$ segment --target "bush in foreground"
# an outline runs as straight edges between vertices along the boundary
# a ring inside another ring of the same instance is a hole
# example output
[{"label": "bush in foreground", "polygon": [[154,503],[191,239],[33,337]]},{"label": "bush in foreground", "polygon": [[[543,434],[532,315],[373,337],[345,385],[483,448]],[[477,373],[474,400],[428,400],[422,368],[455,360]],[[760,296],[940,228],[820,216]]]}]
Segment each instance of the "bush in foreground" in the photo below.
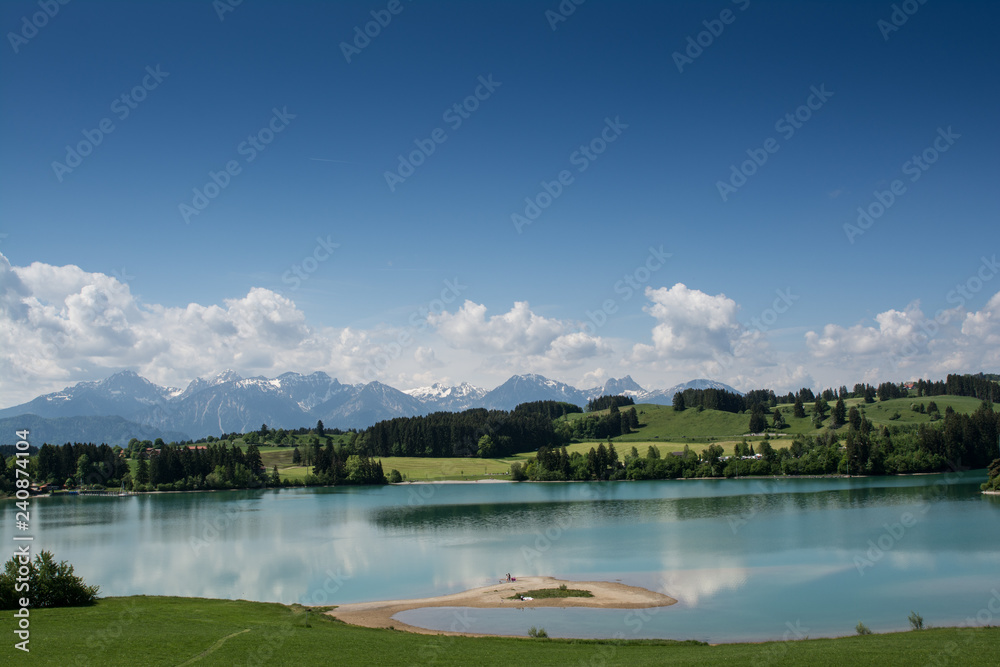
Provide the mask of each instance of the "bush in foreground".
[{"label": "bush in foreground", "polygon": [[[51,607],[82,606],[96,603],[99,586],[87,586],[82,578],[74,575],[74,567],[65,561],[56,564],[52,552],[43,551],[36,555],[35,560],[22,563],[15,557],[6,562],[3,571],[0,575],[0,608],[5,610],[21,608],[20,599],[25,597],[29,602],[28,607],[32,609]],[[27,582],[27,589],[22,587]]]}]

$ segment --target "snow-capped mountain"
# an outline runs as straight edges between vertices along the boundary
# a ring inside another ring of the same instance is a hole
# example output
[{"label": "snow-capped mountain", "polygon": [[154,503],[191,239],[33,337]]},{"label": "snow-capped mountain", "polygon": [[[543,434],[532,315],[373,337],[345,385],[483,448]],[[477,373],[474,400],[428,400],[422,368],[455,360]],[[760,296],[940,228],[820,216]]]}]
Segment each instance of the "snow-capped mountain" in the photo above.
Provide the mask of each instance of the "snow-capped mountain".
[{"label": "snow-capped mountain", "polygon": [[607,395],[623,395],[632,397],[637,402],[641,402],[650,393],[633,380],[629,374],[623,378],[619,379],[612,378],[606,381],[604,385],[587,390],[583,392],[588,400]]},{"label": "snow-capped mountain", "polygon": [[481,406],[484,398],[487,393],[485,389],[464,382],[457,386],[448,386],[438,383],[428,386],[403,391],[421,402],[432,412],[437,411],[458,411]]},{"label": "snow-capped mountain", "polygon": [[642,402],[666,405],[672,404],[674,394],[690,389],[702,390],[707,389],[716,389],[723,390],[740,395],[744,394],[743,393],[726,384],[717,381],[705,379],[695,379],[666,389],[649,392],[642,398]]},{"label": "snow-capped mountain", "polygon": [[101,381],[82,382],[57,392],[40,396],[27,403],[0,411],[0,418],[9,417],[25,414],[33,414],[48,418],[65,417],[117,415],[134,422],[136,416],[167,405],[174,389],[160,387],[130,371],[120,371]]},{"label": "snow-capped mountain", "polygon": [[[445,411],[458,411],[475,407],[510,410],[521,403],[544,400],[564,401],[584,407],[589,400],[604,394],[628,394],[637,402],[671,404],[674,393],[689,388],[716,388],[739,393],[725,384],[709,380],[695,380],[663,390],[647,391],[629,376],[605,381],[604,385],[585,390],[535,374],[515,375],[490,392],[465,382],[455,387],[436,384],[403,392],[379,382],[353,385],[343,384],[321,371],[306,375],[288,372],[274,378],[258,377],[244,378],[230,369],[210,377],[195,379],[183,390],[160,387],[130,371],[119,372],[102,381],[84,382],[1,411],[0,418],[32,414],[47,419],[67,417],[113,417],[127,420],[136,428],[184,433],[191,439],[228,432],[244,432],[257,429],[264,423],[273,428],[311,427],[320,419],[329,428],[364,428],[380,420]],[[125,427],[118,421],[111,432],[120,437]],[[96,437],[81,433],[80,438]]]},{"label": "snow-capped mountain", "polygon": [[357,391],[339,406],[317,415],[325,424],[345,428],[364,428],[377,422],[397,417],[426,414],[428,410],[422,402],[413,397],[387,385],[375,381],[356,387]]},{"label": "snow-capped mountain", "polygon": [[483,406],[491,409],[510,410],[520,403],[545,400],[563,401],[579,405],[585,405],[587,400],[583,392],[567,384],[546,378],[536,374],[514,375],[501,385],[485,394],[482,401]]},{"label": "snow-capped mountain", "polygon": [[230,382],[239,381],[244,379],[231,369],[227,369],[210,378],[197,378],[190,382],[184,390],[177,393],[175,397],[180,398],[185,398],[205,389]]}]

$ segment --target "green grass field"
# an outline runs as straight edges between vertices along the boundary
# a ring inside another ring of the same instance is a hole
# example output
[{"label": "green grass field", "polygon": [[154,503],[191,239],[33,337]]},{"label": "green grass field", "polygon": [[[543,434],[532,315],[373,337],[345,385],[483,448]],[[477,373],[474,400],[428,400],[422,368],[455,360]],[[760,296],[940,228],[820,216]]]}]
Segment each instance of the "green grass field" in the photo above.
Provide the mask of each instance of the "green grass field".
[{"label": "green grass field", "polygon": [[536,665],[824,665],[835,667],[862,665],[880,666],[937,664],[970,667],[996,665],[1000,651],[1000,628],[962,629],[936,629],[860,637],[710,646],[688,642],[555,640],[520,638],[476,638],[422,635],[349,626],[308,610],[276,604],[205,599],[140,596],[102,599],[93,607],[37,610],[31,612],[30,654],[13,649],[14,635],[9,636],[0,652],[3,665],[203,666],[208,665],[410,665],[414,664],[459,665],[527,664]]},{"label": "green grass field", "polygon": [[[387,476],[392,469],[398,470],[406,481],[499,479],[509,479],[510,466],[512,462],[527,460],[529,453],[503,459],[409,457],[382,457],[378,459],[382,464],[383,470]],[[278,465],[279,476],[301,482],[313,468],[304,466]]]}]

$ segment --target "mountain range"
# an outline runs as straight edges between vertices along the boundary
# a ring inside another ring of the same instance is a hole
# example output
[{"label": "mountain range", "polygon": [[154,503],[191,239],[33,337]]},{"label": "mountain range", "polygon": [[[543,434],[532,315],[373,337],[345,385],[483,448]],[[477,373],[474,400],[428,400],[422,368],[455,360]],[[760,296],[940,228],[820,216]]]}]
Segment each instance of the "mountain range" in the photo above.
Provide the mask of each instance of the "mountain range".
[{"label": "mountain range", "polygon": [[[273,428],[311,427],[320,419],[327,428],[364,428],[384,419],[443,411],[459,411],[475,407],[510,410],[522,402],[554,400],[585,406],[590,399],[609,394],[625,394],[639,403],[671,404],[674,393],[689,388],[716,388],[738,393],[734,388],[715,381],[698,379],[663,390],[646,391],[629,376],[608,380],[604,385],[583,390],[536,374],[515,375],[491,391],[465,383],[455,386],[434,385],[403,391],[376,381],[365,384],[343,384],[321,371],[306,375],[288,372],[274,378],[258,377],[244,378],[229,369],[212,377],[195,379],[184,389],[161,387],[131,371],[121,371],[103,380],[79,383],[60,391],[40,396],[26,403],[0,410],[0,419],[14,424],[32,414],[35,440],[54,442],[73,440],[123,444],[131,438],[172,440],[195,439],[227,432],[244,432],[258,429],[263,422]],[[82,429],[76,437],[66,437],[77,427]]]}]

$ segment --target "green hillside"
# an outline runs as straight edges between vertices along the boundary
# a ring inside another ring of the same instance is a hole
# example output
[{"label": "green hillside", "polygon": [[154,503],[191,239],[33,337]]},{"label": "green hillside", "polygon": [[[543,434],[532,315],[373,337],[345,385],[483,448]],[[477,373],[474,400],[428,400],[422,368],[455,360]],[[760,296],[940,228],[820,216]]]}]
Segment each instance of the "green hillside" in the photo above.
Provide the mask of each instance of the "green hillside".
[{"label": "green hillside", "polygon": [[[633,433],[615,438],[614,442],[630,443],[635,442],[707,443],[738,438],[748,433],[750,415],[692,408],[678,413],[670,406],[639,404],[635,406],[641,427]],[[878,426],[900,426],[933,422],[931,415],[913,411],[912,405],[936,403],[941,416],[949,406],[959,413],[972,414],[982,402],[974,397],[945,396],[894,399],[867,404],[861,399],[845,399],[848,409],[854,405],[871,421]],[[811,402],[804,405],[805,418],[794,418],[792,404],[777,406],[789,426],[775,433],[791,436],[799,434],[814,435],[828,428],[829,418],[819,430],[812,424],[814,410]],[[593,415],[606,415],[606,411],[566,415],[564,419],[571,422]],[[994,404],[994,409],[1000,409],[1000,404]],[[772,415],[766,420],[772,424]],[[830,403],[831,409],[835,401]]]}]

